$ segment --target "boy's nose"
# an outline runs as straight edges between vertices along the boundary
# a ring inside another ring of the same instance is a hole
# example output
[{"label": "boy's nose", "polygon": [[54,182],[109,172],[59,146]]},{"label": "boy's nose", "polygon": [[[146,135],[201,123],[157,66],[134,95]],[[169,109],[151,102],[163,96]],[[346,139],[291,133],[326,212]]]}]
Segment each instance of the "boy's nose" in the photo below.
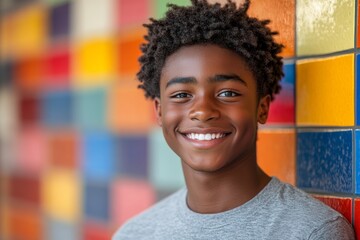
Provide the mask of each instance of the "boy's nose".
[{"label": "boy's nose", "polygon": [[212,101],[211,99],[205,98],[207,99],[202,99],[197,101],[193,106],[189,114],[190,119],[196,121],[200,121],[205,122],[210,120],[217,119],[220,117],[220,112],[216,107]]}]

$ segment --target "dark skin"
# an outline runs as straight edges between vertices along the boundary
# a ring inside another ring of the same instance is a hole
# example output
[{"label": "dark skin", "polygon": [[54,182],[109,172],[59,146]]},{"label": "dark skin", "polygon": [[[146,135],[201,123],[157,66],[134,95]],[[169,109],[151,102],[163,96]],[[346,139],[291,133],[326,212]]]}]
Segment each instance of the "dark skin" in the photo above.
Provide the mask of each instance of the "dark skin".
[{"label": "dark skin", "polygon": [[270,96],[258,96],[255,78],[245,62],[238,54],[215,45],[194,45],[182,47],[167,58],[161,74],[160,83],[160,98],[156,98],[154,102],[158,121],[163,130],[164,136],[168,144],[181,159],[186,183],[188,189],[187,204],[194,211],[200,213],[217,213],[232,209],[245,203],[258,194],[271,179],[257,165],[256,152],[257,125],[265,123],[269,112]]}]

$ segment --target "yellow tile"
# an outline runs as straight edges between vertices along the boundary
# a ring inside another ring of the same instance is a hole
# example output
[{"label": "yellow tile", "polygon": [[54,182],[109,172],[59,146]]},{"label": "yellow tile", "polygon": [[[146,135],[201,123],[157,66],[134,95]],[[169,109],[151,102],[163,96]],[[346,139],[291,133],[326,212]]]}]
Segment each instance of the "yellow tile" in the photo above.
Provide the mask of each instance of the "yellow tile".
[{"label": "yellow tile", "polygon": [[47,31],[47,11],[40,5],[32,5],[16,13],[13,17],[12,22],[12,26],[10,30],[11,50],[17,55],[32,54],[40,52],[44,49],[46,45]]},{"label": "yellow tile", "polygon": [[296,116],[298,125],[344,126],[350,126],[354,125],[354,58],[352,54],[335,57],[321,59],[303,60],[297,62],[296,72]]},{"label": "yellow tile", "polygon": [[47,214],[51,215],[53,217],[67,221],[71,221],[73,222],[79,220],[81,209],[81,190],[80,185],[79,178],[74,172],[65,170],[51,170],[44,175],[42,186],[42,199],[44,208]]},{"label": "yellow tile", "polygon": [[297,22],[297,51],[298,55],[322,54],[332,52],[353,48],[354,46],[354,35],[355,13],[355,0],[297,0]]},{"label": "yellow tile", "polygon": [[94,85],[108,83],[113,78],[115,74],[116,64],[116,53],[115,40],[111,38],[99,38],[86,41],[78,44],[75,49],[75,64],[74,62],[76,80],[75,85]]}]

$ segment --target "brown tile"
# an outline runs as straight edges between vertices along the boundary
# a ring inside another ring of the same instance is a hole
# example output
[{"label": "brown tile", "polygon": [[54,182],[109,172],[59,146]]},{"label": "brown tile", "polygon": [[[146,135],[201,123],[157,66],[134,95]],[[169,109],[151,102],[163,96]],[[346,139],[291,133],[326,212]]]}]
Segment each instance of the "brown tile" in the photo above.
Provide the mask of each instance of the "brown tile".
[{"label": "brown tile", "polygon": [[8,191],[11,198],[16,200],[21,201],[28,203],[35,204],[36,206],[40,206],[40,182],[38,176],[27,176],[19,174],[14,175],[10,176],[9,181],[9,187]]}]

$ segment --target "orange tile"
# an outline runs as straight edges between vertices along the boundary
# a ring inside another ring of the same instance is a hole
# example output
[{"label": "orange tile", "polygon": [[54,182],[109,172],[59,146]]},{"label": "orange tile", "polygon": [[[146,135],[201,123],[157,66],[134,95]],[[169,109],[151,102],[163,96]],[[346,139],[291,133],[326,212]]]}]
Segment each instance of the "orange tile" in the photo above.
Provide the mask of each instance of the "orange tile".
[{"label": "orange tile", "polygon": [[16,239],[37,240],[42,240],[42,235],[43,229],[41,216],[40,211],[30,208],[14,205],[9,208],[8,214],[9,234],[12,237],[9,239]]},{"label": "orange tile", "polygon": [[294,56],[294,46],[295,10],[295,0],[280,0],[276,1],[270,0],[264,0],[260,1],[252,1],[250,6],[249,13],[250,16],[258,17],[260,20],[265,19],[271,19],[269,26],[273,31],[278,31],[279,35],[275,36],[275,40],[276,40],[286,46],[285,47],[281,55],[285,57],[290,57]]},{"label": "orange tile", "polygon": [[258,164],[265,172],[271,176],[275,176],[282,180],[291,184],[295,184],[295,131],[290,129],[288,130],[261,130],[258,132],[257,153]]},{"label": "orange tile", "polygon": [[9,239],[9,213],[8,215],[9,210],[8,209],[8,205],[4,202],[6,201],[0,201],[0,238],[3,239]]},{"label": "orange tile", "polygon": [[145,99],[143,91],[137,88],[138,83],[134,80],[133,82],[127,82],[116,86],[111,89],[109,93],[109,110],[108,121],[111,128],[116,131],[131,132],[140,132],[147,131],[151,127],[155,125],[153,109],[152,102]]},{"label": "orange tile", "polygon": [[37,89],[41,87],[44,76],[44,60],[42,56],[38,55],[34,56],[25,58],[19,60],[15,66],[14,72],[15,78],[17,84],[20,88],[28,90],[32,90]]},{"label": "orange tile", "polygon": [[78,141],[77,137],[74,133],[68,132],[61,132],[52,134],[49,138],[49,160],[51,165],[64,168],[75,169],[77,166],[78,148],[78,144],[77,146]]},{"label": "orange tile", "polygon": [[145,34],[144,28],[130,32],[126,32],[126,34],[120,34],[119,45],[119,72],[121,76],[129,76],[135,78],[136,73],[139,71],[139,66],[138,59],[141,55],[140,46],[144,41],[143,37]]},{"label": "orange tile", "polygon": [[[358,15],[357,21],[357,30],[358,28],[357,35],[358,33],[357,40],[357,48],[359,48],[360,46],[360,30],[359,32],[360,28],[360,18]],[[360,13],[360,1],[358,1],[358,14]]]}]

